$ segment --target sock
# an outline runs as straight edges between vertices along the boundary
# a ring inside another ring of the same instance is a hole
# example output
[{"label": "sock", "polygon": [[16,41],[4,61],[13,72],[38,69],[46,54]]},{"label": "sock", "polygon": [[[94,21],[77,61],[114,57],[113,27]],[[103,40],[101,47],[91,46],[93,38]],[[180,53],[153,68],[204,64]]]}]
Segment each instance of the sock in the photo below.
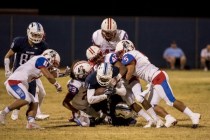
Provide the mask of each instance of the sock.
[{"label": "sock", "polygon": [[138,112],[138,115],[143,117],[144,119],[148,121],[153,119],[142,109]]},{"label": "sock", "polygon": [[27,120],[29,121],[27,122],[35,122],[35,118],[31,116],[28,116]]},{"label": "sock", "polygon": [[171,118],[176,119],[174,117],[169,114],[168,114],[165,116],[165,120],[169,119],[167,118]]},{"label": "sock", "polygon": [[40,114],[41,114],[40,106],[38,105],[37,111],[37,115]]},{"label": "sock", "polygon": [[147,110],[147,111],[152,117],[156,122],[158,119],[159,119],[155,112],[153,108],[152,107]]},{"label": "sock", "polygon": [[187,106],[183,112],[185,114],[190,117],[192,117],[194,113],[193,113]]},{"label": "sock", "polygon": [[7,107],[5,107],[5,109],[3,110],[7,115],[11,110]]}]

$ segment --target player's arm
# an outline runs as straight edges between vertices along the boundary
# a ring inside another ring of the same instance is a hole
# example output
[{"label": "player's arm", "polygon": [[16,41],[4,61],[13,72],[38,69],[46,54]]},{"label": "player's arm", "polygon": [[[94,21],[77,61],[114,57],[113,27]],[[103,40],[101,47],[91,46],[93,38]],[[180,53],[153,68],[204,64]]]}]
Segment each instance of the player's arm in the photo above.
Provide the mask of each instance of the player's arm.
[{"label": "player's arm", "polygon": [[63,101],[63,106],[68,109],[72,111],[73,113],[72,113],[73,115],[76,111],[77,112],[79,111],[71,105],[70,101],[73,100],[73,99],[75,96],[76,95],[79,93],[79,88],[73,84],[73,80],[74,81],[72,78],[70,81],[69,79],[67,86],[68,90],[68,94],[67,92],[66,96]]},{"label": "player's arm", "polygon": [[15,53],[11,48],[6,54],[4,58],[5,72],[5,77],[9,77],[11,75],[10,66],[10,59]]},{"label": "player's arm", "polygon": [[104,94],[95,96],[95,89],[88,89],[87,92],[87,99],[89,104],[93,104],[98,103],[106,99],[107,99],[107,95]]},{"label": "player's arm", "polygon": [[73,98],[74,97],[72,93],[70,92],[69,91],[63,101],[63,106],[71,111],[75,113],[76,112],[78,112],[78,110],[71,105],[70,102]]},{"label": "player's arm", "polygon": [[118,82],[126,73],[127,71],[127,68],[119,61],[118,61],[113,65],[119,68],[119,73],[116,77]]},{"label": "player's arm", "polygon": [[56,79],[54,77],[49,71],[46,67],[41,67],[40,69],[43,74],[51,84],[52,84],[56,83]]},{"label": "player's arm", "polygon": [[126,80],[129,81],[132,77],[135,70],[135,61],[134,60],[129,63],[131,64],[126,65],[127,71],[126,76]]},{"label": "player's arm", "polygon": [[49,82],[55,86],[58,92],[61,92],[62,91],[62,87],[61,86],[56,80],[54,77],[49,71],[46,67],[41,67],[40,69],[42,73],[47,79]]}]

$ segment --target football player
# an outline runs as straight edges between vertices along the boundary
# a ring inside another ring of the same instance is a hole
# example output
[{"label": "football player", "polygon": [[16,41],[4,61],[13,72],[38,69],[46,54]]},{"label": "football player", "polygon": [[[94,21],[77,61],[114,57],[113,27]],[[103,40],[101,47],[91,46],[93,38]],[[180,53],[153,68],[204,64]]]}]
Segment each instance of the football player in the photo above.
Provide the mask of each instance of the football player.
[{"label": "football player", "polygon": [[87,100],[87,89],[85,85],[85,81],[86,77],[90,74],[92,70],[92,66],[86,61],[82,60],[84,61],[77,61],[73,63],[71,67],[71,71],[70,75],[71,79],[69,80],[67,84],[68,92],[65,97],[63,101],[63,106],[69,110],[72,111],[72,118],[68,121],[75,121],[78,125],[83,126],[94,126],[95,124],[94,118],[100,117],[100,114],[95,111],[94,109],[89,106],[89,104]]},{"label": "football player", "polygon": [[10,76],[6,81],[5,83],[6,89],[9,95],[16,99],[15,100],[12,104],[11,104],[7,106],[1,111],[0,116],[0,122],[1,124],[5,124],[6,117],[8,113],[15,109],[21,108],[22,107],[26,105],[28,105],[28,110],[26,111],[27,123],[26,128],[29,129],[38,129],[42,128],[35,122],[35,116],[37,111],[38,103],[38,99],[37,94],[33,95],[28,91],[29,83],[35,79],[39,78],[43,75],[46,77],[49,82],[50,83],[54,85],[57,90],[57,92],[61,92],[62,91],[62,87],[61,86],[56,80],[52,74],[50,73],[48,69],[52,67],[58,67],[60,63],[60,57],[58,53],[54,50],[50,49],[48,49],[44,51],[42,55],[35,56],[17,68]]},{"label": "football player", "polygon": [[[132,101],[130,100],[128,103],[133,110],[140,116],[141,116],[147,120],[148,122],[148,124],[144,126],[144,128],[148,128],[152,126],[154,124],[156,124],[156,127],[159,128],[162,126],[163,126],[163,122],[158,118],[151,105],[143,96],[138,93],[142,93],[138,91],[142,91],[141,85],[138,79],[134,75],[133,78],[129,81],[129,85],[125,85],[127,90],[127,93],[125,98],[129,99],[132,99]],[[115,85],[119,79],[121,79],[124,74],[126,73],[126,69],[124,65],[120,62],[118,57],[116,53],[111,52],[105,55],[105,57],[101,55],[101,49],[96,46],[91,46],[87,49],[86,54],[87,58],[91,64],[95,64],[95,66],[96,66],[102,62],[104,62],[103,61],[111,64],[119,68],[119,73],[116,77],[111,80],[110,84]],[[135,102],[135,97],[137,101],[143,105],[144,109],[142,109],[142,107]],[[130,45],[128,49],[132,50],[134,49],[134,45]],[[147,114],[149,113],[154,119],[154,120]],[[146,109],[148,113],[147,113],[143,110]]]},{"label": "football player", "polygon": [[128,49],[132,42],[129,40],[124,40],[122,41],[121,41],[117,44],[115,52],[119,54],[122,59],[122,64],[126,66],[127,70],[127,72],[125,76],[126,82],[130,81],[133,76],[134,75],[143,80],[149,83],[152,83],[152,88],[153,86],[149,99],[150,99],[150,103],[154,106],[154,108],[157,113],[157,114],[166,119],[165,126],[169,127],[176,124],[177,120],[172,116],[165,111],[162,107],[158,106],[159,103],[161,99],[165,100],[165,101],[168,105],[172,106],[178,110],[189,116],[192,121],[193,125],[192,127],[195,128],[198,126],[201,115],[199,113],[195,113],[190,110],[184,103],[175,98],[173,92],[169,83],[169,78],[166,72],[161,70],[150,62],[147,56],[136,50],[130,50]]},{"label": "football player", "polygon": [[[125,100],[121,98],[126,95],[126,90],[123,84],[123,81],[120,80],[116,85],[117,86],[113,87],[109,85],[112,78],[117,76],[119,72],[119,70],[117,67],[113,66],[109,63],[101,63],[97,68],[97,70],[90,74],[86,79],[86,84],[88,88],[87,91],[87,99],[89,104],[97,111],[102,110],[103,113],[110,117],[111,117],[111,123],[114,125],[128,125],[132,123],[136,123],[136,121],[134,118],[130,118],[126,119],[123,121],[119,121],[119,119],[115,114],[115,108],[117,104],[121,102],[125,102]],[[105,88],[104,93],[99,95],[95,94],[98,88]]]},{"label": "football player", "polygon": [[[27,29],[27,36],[23,37],[18,37],[14,38],[11,44],[11,47],[5,56],[4,62],[5,66],[5,75],[7,79],[18,67],[26,62],[31,58],[34,56],[42,54],[45,50],[49,48],[47,43],[43,40],[44,35],[44,31],[43,27],[40,23],[36,22],[31,22],[33,23],[30,23]],[[40,93],[39,94],[39,105],[36,119],[45,119],[49,117],[49,115],[41,113],[40,107],[44,97],[45,97],[46,93],[44,88],[40,79],[36,79],[38,80],[31,81],[31,83],[29,83],[29,92],[33,94],[34,96],[36,92]],[[11,116],[12,120],[17,120],[18,118],[19,109],[13,110],[13,111]],[[13,67],[14,68],[10,69],[10,60],[14,55],[14,60]],[[36,90],[37,87],[37,91]]]},{"label": "football player", "polygon": [[112,18],[106,18],[102,21],[101,25],[101,29],[96,30],[92,35],[92,39],[93,45],[95,45],[101,48],[101,49],[104,55],[110,52],[114,52],[116,44],[121,40],[128,39],[128,34],[123,30],[117,28],[117,24],[115,20]]}]

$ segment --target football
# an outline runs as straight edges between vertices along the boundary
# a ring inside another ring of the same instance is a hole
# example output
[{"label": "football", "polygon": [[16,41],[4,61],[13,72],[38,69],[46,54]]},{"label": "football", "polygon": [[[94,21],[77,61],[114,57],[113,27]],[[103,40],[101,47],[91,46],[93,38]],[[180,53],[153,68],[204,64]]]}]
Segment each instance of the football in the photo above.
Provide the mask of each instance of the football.
[{"label": "football", "polygon": [[95,95],[100,95],[104,94],[104,92],[106,88],[102,87],[98,88],[95,90],[94,96]]}]

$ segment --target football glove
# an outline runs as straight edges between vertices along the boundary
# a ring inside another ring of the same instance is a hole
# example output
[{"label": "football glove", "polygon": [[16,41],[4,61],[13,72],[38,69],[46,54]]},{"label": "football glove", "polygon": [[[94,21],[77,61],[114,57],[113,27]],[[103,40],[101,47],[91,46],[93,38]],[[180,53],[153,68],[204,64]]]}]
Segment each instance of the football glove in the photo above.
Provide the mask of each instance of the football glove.
[{"label": "football glove", "polygon": [[116,89],[113,87],[109,87],[105,89],[104,94],[108,96],[114,95],[116,93]]}]

